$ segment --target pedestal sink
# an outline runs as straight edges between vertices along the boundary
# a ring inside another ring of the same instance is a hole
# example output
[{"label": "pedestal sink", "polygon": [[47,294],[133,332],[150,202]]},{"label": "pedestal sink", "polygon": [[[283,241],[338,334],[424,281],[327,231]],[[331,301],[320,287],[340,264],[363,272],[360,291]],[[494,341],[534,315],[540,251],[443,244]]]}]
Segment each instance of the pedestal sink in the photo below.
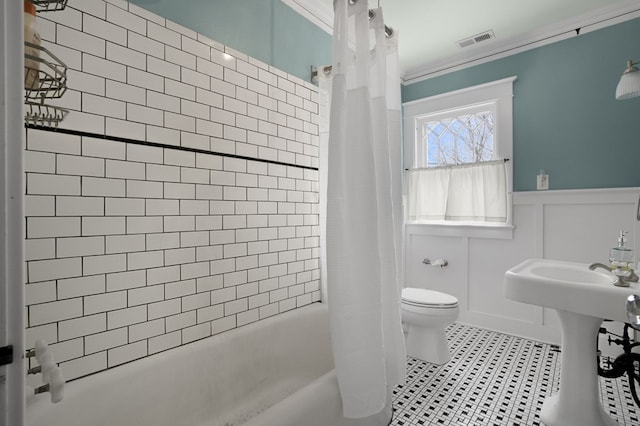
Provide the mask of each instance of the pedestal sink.
[{"label": "pedestal sink", "polygon": [[631,294],[640,294],[640,288],[636,282],[625,288],[613,286],[616,279],[611,273],[589,270],[587,264],[541,259],[528,259],[505,273],[504,294],[507,298],[521,302],[555,309],[559,316],[562,334],[561,374],[559,392],[545,400],[540,413],[541,421],[547,426],[601,426],[618,424],[603,410],[599,396],[599,383],[597,374],[596,341],[599,328],[603,319],[628,322],[625,307],[627,297]]}]

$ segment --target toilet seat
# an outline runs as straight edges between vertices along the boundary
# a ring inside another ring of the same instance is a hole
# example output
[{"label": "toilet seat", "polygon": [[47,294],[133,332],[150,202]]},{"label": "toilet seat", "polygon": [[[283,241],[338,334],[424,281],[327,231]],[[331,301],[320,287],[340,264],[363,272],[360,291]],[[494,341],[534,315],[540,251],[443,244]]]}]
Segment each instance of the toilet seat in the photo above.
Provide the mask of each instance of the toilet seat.
[{"label": "toilet seat", "polygon": [[403,304],[419,307],[433,308],[438,309],[448,309],[458,307],[458,299],[451,295],[436,291],[417,288],[403,288],[401,298]]}]

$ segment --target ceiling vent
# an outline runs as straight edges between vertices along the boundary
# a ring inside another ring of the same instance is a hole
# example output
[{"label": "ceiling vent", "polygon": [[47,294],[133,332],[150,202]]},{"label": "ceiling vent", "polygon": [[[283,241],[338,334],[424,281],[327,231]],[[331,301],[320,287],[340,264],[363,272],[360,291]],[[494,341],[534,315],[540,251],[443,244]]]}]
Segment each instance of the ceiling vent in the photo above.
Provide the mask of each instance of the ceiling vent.
[{"label": "ceiling vent", "polygon": [[457,43],[460,48],[464,48],[496,37],[492,29],[487,31],[483,32],[467,38],[458,41]]}]

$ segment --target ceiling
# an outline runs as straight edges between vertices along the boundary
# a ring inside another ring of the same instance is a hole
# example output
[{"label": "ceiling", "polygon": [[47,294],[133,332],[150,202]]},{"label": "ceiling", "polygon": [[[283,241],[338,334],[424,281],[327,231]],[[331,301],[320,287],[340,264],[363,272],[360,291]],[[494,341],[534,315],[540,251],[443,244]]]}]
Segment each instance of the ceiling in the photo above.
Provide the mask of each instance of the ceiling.
[{"label": "ceiling", "polygon": [[[514,53],[525,49],[571,37],[640,16],[640,0],[537,0],[531,1],[509,0],[369,0],[369,7],[382,6],[386,24],[399,32],[399,55],[405,83],[430,77],[462,67]],[[333,19],[333,0],[283,0],[304,16],[331,33]],[[496,37],[461,48],[457,42],[471,38],[491,30]],[[629,52],[638,56],[639,52]]]}]

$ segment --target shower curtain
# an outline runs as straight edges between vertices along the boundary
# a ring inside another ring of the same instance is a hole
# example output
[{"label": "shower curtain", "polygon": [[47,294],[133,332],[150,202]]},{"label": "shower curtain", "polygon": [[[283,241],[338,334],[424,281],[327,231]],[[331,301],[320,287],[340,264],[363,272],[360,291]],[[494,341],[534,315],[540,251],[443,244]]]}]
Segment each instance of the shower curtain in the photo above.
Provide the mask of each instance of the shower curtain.
[{"label": "shower curtain", "polygon": [[363,425],[386,425],[391,415],[391,391],[394,385],[404,382],[406,357],[400,317],[400,269],[402,254],[402,226],[400,114],[400,82],[397,55],[397,35],[386,36],[381,8],[374,10],[371,18],[366,0],[335,0],[335,9],[331,103],[328,154],[326,233],[328,302],[335,364],[345,417],[361,419]]}]

